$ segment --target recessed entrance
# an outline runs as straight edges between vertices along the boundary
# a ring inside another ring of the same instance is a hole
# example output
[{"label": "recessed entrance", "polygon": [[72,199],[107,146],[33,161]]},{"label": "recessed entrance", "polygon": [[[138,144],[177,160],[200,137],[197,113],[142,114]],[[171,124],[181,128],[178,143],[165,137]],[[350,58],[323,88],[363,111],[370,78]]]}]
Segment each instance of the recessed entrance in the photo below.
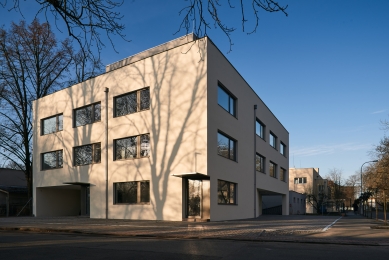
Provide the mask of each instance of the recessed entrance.
[{"label": "recessed entrance", "polygon": [[202,182],[201,180],[197,180],[187,179],[187,217],[190,218],[201,218],[202,208]]}]

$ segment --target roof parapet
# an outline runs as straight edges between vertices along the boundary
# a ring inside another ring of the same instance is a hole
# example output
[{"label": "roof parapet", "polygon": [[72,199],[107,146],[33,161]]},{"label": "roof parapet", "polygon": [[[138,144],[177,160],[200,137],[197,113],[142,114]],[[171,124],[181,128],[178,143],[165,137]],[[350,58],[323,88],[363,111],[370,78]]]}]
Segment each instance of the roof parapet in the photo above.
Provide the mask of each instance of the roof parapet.
[{"label": "roof parapet", "polygon": [[187,43],[197,40],[199,38],[193,33],[191,33],[186,35],[170,41],[154,47],[133,55],[121,60],[108,65],[106,65],[106,72],[108,72],[122,67],[146,58],[163,52]]}]

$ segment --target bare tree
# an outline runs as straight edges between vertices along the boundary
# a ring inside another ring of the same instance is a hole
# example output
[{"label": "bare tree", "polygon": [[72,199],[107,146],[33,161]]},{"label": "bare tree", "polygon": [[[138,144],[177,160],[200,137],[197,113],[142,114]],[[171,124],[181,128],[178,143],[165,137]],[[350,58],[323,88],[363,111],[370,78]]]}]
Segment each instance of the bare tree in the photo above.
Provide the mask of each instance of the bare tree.
[{"label": "bare tree", "polygon": [[[124,1],[106,0],[97,1],[95,0],[69,0],[65,1],[57,0],[34,0],[40,7],[37,15],[41,13],[46,17],[46,23],[50,18],[54,18],[55,24],[60,23],[64,24],[68,34],[71,38],[78,42],[84,57],[89,53],[97,61],[100,59],[94,55],[93,51],[95,46],[99,53],[105,45],[102,40],[101,33],[106,35],[113,46],[112,36],[117,35],[124,39],[126,38],[123,32],[125,28],[124,24],[119,23],[123,16],[117,11],[122,5]],[[20,0],[11,0],[9,5],[7,0],[3,0],[0,4],[5,8],[8,6],[10,11],[15,10],[20,12],[20,5],[22,4]]]},{"label": "bare tree", "polygon": [[60,88],[63,77],[71,61],[72,48],[68,39],[58,43],[48,23],[41,24],[35,19],[28,27],[23,21],[18,24],[12,23],[9,31],[0,28],[0,86],[2,90],[0,93],[0,102],[1,106],[0,113],[0,155],[7,159],[11,165],[25,172],[28,188],[28,197],[32,198],[32,101],[44,96]]},{"label": "bare tree", "polygon": [[338,169],[334,168],[332,169],[331,169],[326,177],[328,181],[328,185],[330,189],[331,196],[330,196],[334,203],[337,211],[343,205],[345,197],[344,195],[343,188],[343,184],[342,171]]},{"label": "bare tree", "polygon": [[[229,40],[230,48],[230,52],[233,44],[231,37],[231,33],[235,31],[235,27],[226,24],[224,20],[230,20],[230,16],[223,16],[226,11],[220,2],[220,0],[189,0],[187,5],[178,13],[184,17],[178,30],[184,29],[188,33],[193,30],[199,37],[207,36],[208,29],[212,27],[221,29]],[[242,31],[246,33],[246,25],[249,21],[253,28],[246,34],[251,34],[257,31],[259,23],[259,11],[262,10],[268,12],[281,12],[287,16],[286,10],[288,6],[282,6],[277,2],[273,0],[258,0],[244,1],[240,0],[235,7],[232,5],[231,1],[224,2],[228,9],[235,9],[241,18]]]}]

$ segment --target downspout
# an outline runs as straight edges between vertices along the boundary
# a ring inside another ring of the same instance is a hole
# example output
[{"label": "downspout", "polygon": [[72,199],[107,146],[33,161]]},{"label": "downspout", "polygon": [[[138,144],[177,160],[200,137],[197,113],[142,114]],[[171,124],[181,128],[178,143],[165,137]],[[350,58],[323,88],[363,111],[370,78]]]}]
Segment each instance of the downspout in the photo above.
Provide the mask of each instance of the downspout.
[{"label": "downspout", "polygon": [[106,146],[105,153],[105,179],[106,185],[105,190],[106,190],[105,194],[106,200],[105,211],[105,218],[108,219],[108,98],[109,88],[105,88],[104,93],[105,91],[105,148]]},{"label": "downspout", "polygon": [[256,218],[256,194],[257,190],[256,181],[256,115],[257,105],[254,105],[254,218]]}]

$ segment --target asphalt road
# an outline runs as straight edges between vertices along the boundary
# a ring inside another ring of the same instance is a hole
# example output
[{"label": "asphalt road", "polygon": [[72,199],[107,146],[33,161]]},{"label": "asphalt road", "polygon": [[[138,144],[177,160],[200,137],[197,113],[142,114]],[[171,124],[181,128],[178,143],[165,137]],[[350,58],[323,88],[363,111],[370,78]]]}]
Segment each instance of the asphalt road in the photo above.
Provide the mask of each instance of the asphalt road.
[{"label": "asphalt road", "polygon": [[0,231],[0,259],[37,259],[41,260],[52,259],[169,259],[268,259],[276,260],[284,259],[332,259],[387,259],[389,252],[389,246],[362,246],[295,243],[265,242],[254,242],[226,240],[192,239],[161,239],[127,238],[103,236],[92,236],[68,234],[47,234]]}]

